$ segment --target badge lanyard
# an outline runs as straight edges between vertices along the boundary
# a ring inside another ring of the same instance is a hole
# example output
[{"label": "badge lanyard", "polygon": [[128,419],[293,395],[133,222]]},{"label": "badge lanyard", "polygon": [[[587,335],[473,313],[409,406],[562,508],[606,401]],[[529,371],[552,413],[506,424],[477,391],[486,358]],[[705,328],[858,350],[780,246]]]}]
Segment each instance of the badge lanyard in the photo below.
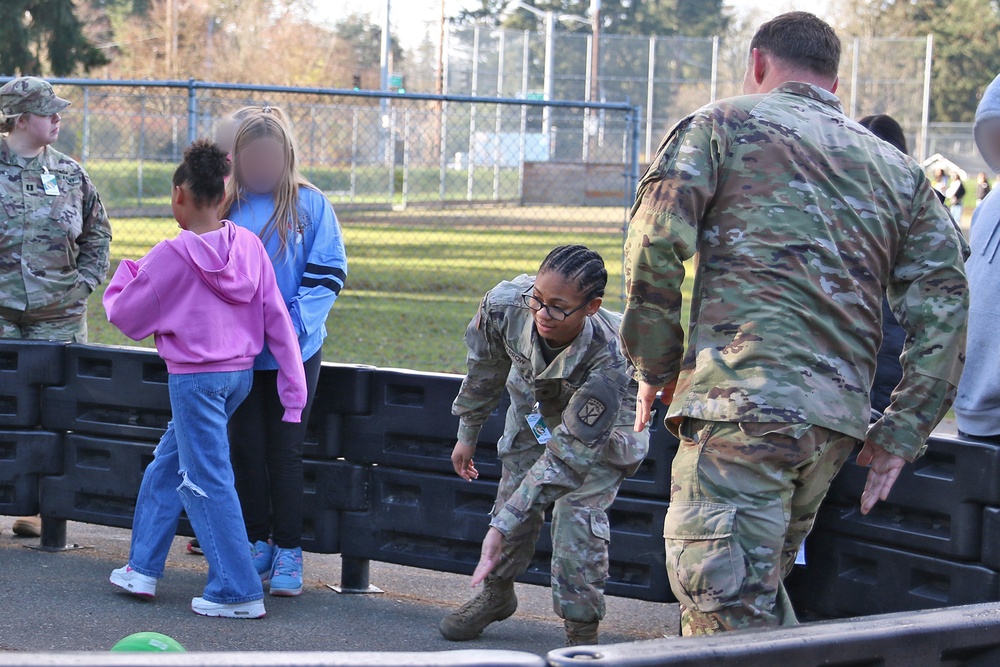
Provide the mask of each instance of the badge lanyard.
[{"label": "badge lanyard", "polygon": [[539,411],[539,404],[536,403],[532,412],[524,416],[534,436],[538,443],[543,445],[552,439],[552,435],[542,416]]},{"label": "badge lanyard", "polygon": [[43,172],[41,176],[41,181],[44,193],[48,196],[58,196],[60,193],[55,174],[50,173],[46,163],[48,158],[46,147],[42,155],[42,168]]}]

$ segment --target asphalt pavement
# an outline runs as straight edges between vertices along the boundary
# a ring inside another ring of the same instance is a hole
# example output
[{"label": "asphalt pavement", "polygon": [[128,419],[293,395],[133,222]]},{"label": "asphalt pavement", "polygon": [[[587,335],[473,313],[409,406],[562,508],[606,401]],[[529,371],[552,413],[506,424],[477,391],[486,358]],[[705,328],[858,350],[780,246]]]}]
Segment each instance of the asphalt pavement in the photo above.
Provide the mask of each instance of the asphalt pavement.
[{"label": "asphalt pavement", "polygon": [[[340,556],[305,553],[305,590],[299,598],[265,598],[267,617],[260,620],[238,620],[196,617],[189,609],[190,599],[202,593],[207,569],[204,558],[185,553],[186,538],[176,538],[169,558],[166,576],[160,581],[155,600],[147,601],[128,596],[108,583],[109,572],[127,562],[130,534],[128,530],[74,523],[68,524],[68,541],[86,547],[54,554],[28,548],[39,541],[11,535],[12,518],[0,516],[0,650],[32,652],[106,651],[119,639],[134,632],[157,631],[173,637],[190,651],[439,651],[459,649],[505,649],[543,654],[564,644],[562,622],[553,613],[549,588],[517,584],[519,609],[512,618],[488,628],[480,639],[461,643],[447,642],[436,630],[441,617],[471,597],[468,577],[372,562],[371,582],[385,592],[377,595],[340,595],[326,586],[340,582]],[[607,597],[607,617],[602,625],[601,644],[655,638],[677,633],[677,606]]]}]

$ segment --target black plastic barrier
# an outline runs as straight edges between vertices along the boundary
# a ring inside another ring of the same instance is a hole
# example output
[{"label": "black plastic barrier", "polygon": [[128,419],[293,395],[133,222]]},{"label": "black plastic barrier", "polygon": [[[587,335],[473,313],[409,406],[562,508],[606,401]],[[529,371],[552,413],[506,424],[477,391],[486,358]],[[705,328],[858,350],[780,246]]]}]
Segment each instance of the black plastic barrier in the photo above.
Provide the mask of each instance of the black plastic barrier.
[{"label": "black plastic barrier", "polygon": [[92,435],[152,441],[157,441],[166,428],[171,413],[167,383],[168,377],[165,363],[151,350],[73,344],[66,347],[65,380],[60,387],[46,387],[42,393],[42,424],[50,430],[69,430]]},{"label": "black plastic barrier", "polygon": [[63,457],[62,434],[37,430],[20,430],[16,431],[0,431],[0,515],[34,515],[39,513],[39,481],[43,475],[56,475],[62,473]]},{"label": "black plastic barrier", "polygon": [[41,386],[63,384],[65,345],[47,342],[0,340],[0,428],[12,428],[35,427],[40,424]]},{"label": "black plastic barrier", "polygon": [[[447,477],[426,473],[377,467],[373,469],[369,512],[344,514],[344,534],[352,536],[341,545],[343,557],[396,563],[441,571],[471,574],[478,562],[482,540],[488,527],[488,516],[495,500],[496,482],[480,480],[468,482],[454,475]],[[665,573],[662,533],[666,504],[641,499],[619,498],[609,512],[612,533],[610,550],[611,568],[606,590],[610,594],[655,601],[673,601]],[[533,562],[521,579],[525,583],[548,584],[550,576],[551,541],[549,535],[550,524],[546,522],[537,546]]]},{"label": "black plastic barrier", "polygon": [[[65,435],[63,474],[43,478],[41,486],[41,513],[45,520],[68,520],[110,526],[130,528],[143,472],[153,457],[155,443],[132,441],[73,433]],[[177,532],[184,535],[193,536],[189,523],[183,518]]]},{"label": "black plastic barrier", "polygon": [[789,593],[797,611],[806,616],[834,618],[936,608],[1000,600],[1000,574],[981,564],[956,562],[823,532],[816,532],[807,539],[807,566],[798,569],[788,582]]},{"label": "black plastic barrier", "polygon": [[[130,528],[143,472],[153,457],[155,444],[70,433],[65,436],[63,475],[42,477],[40,511],[46,521],[70,520],[94,524]],[[306,461],[304,465],[305,491],[304,506],[303,549],[318,553],[340,553],[340,514],[347,510],[361,510],[366,507],[367,469],[341,461]],[[188,521],[182,516],[177,533],[190,536],[194,534]]]},{"label": "black plastic barrier", "polygon": [[[457,419],[451,415],[451,405],[458,392],[462,378],[458,375],[427,373],[396,369],[380,369],[373,377],[370,414],[345,416],[342,455],[348,460],[368,464],[454,475],[450,457],[456,441]],[[496,451],[497,442],[503,433],[504,417],[509,401],[506,397],[483,427],[475,456],[476,467],[482,479],[500,479],[501,470]]]},{"label": "black plastic barrier", "polygon": [[918,613],[904,613],[825,622],[767,630],[725,633],[708,637],[674,638],[603,646],[558,649],[547,654],[548,662],[553,667],[587,666],[628,667],[672,666],[677,667],[818,667],[822,665],[845,667],[993,667],[1000,664],[1000,605],[976,605]]},{"label": "black plastic barrier", "polygon": [[853,455],[836,479],[819,516],[818,525],[824,530],[959,560],[976,561],[981,558],[983,506],[1000,504],[1000,447],[957,437],[937,435],[932,439],[924,456],[904,468],[887,501],[881,502],[866,516],[860,513],[858,500],[864,488],[868,469],[856,465]]},{"label": "black plastic barrier", "polygon": [[[504,400],[483,428],[476,459],[482,478],[470,484],[455,476],[449,460],[458,424],[450,409],[461,376],[337,364],[323,364],[305,449],[304,547],[309,551],[343,554],[343,589],[368,590],[369,559],[459,573],[473,572],[501,471],[495,448],[503,429],[507,404]],[[43,514],[42,547],[56,549],[66,546],[66,520],[130,527],[142,473],[170,416],[166,367],[152,350],[0,340],[0,429],[0,471],[0,511],[10,514]],[[850,462],[836,481],[807,546],[807,563],[789,578],[789,591],[806,618],[921,609],[1000,599],[1000,446],[937,434],[931,440],[927,456],[904,470],[889,498],[865,518],[856,509],[867,472]],[[649,455],[609,510],[611,529],[609,593],[653,601],[672,601],[663,561],[662,525],[670,489],[670,465],[678,444],[655,417]],[[548,584],[551,544],[546,525],[524,582]],[[183,521],[178,530],[189,535],[190,527]]]},{"label": "black plastic barrier", "polygon": [[372,383],[377,369],[372,366],[337,364],[323,364],[321,368],[314,402],[311,413],[303,452],[306,459],[333,460],[342,457],[343,420],[352,415],[366,415],[371,413],[372,393]]}]

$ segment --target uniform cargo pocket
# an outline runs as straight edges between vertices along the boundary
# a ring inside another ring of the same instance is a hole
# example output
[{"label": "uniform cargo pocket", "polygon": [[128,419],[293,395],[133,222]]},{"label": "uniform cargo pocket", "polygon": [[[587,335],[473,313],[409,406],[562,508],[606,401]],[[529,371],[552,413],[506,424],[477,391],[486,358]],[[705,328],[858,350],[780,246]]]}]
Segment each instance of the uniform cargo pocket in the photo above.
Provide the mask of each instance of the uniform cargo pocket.
[{"label": "uniform cargo pocket", "polygon": [[604,511],[596,509],[590,509],[590,516],[591,532],[596,537],[604,540],[610,542],[611,538],[611,531],[609,521],[607,515]]},{"label": "uniform cargo pocket", "polygon": [[736,512],[736,506],[704,502],[676,502],[669,506],[664,525],[664,532],[667,568],[672,590],[682,605],[701,612],[711,612],[738,604],[746,577],[746,567],[742,551],[733,534]]}]

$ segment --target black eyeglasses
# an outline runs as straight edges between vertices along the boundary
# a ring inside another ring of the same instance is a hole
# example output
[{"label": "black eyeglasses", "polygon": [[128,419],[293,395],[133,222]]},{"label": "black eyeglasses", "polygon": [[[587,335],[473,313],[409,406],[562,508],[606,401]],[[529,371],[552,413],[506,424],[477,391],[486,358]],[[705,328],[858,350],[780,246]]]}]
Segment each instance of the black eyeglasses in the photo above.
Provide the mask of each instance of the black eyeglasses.
[{"label": "black eyeglasses", "polygon": [[546,304],[531,293],[527,292],[522,295],[523,304],[529,309],[535,312],[538,312],[544,309],[549,318],[555,321],[561,322],[566,320],[569,316],[583,308],[589,303],[589,300],[582,303],[568,312],[558,307]]}]

